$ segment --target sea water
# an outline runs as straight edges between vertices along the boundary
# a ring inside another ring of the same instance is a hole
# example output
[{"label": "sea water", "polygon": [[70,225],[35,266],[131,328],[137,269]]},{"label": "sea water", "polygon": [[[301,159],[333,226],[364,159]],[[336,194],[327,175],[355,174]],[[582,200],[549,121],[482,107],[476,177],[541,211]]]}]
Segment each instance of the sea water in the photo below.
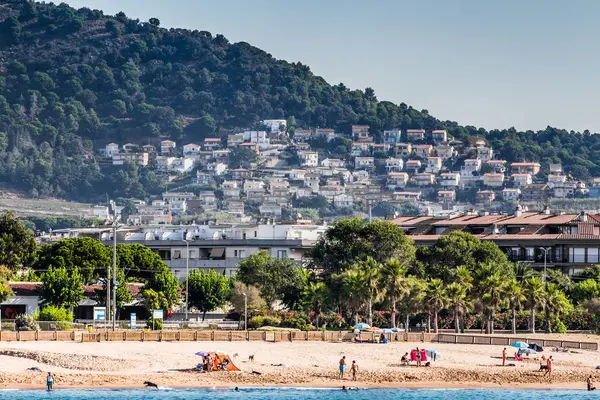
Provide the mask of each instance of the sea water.
[{"label": "sea water", "polygon": [[232,389],[202,389],[120,390],[112,390],[96,389],[84,390],[74,389],[56,390],[51,392],[26,390],[0,390],[0,400],[24,400],[41,399],[64,400],[135,400],[139,399],[150,400],[189,400],[202,399],[227,400],[231,399],[270,400],[310,399],[319,400],[399,400],[421,400],[425,399],[436,400],[502,400],[511,399],[526,400],[581,399],[596,399],[600,397],[600,393],[583,390],[557,390],[495,389],[367,389],[344,391],[340,389],[320,389],[274,388],[270,389],[258,388],[240,388],[239,392]]}]

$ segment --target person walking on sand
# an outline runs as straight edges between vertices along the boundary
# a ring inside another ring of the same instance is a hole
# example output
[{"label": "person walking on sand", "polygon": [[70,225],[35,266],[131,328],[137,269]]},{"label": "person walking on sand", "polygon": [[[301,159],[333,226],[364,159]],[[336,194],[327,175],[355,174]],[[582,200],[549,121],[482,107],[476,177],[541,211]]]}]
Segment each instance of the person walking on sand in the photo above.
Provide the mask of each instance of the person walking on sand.
[{"label": "person walking on sand", "polygon": [[359,372],[359,368],[354,359],[352,362],[351,368],[352,376],[352,380],[355,381],[357,380],[357,373]]},{"label": "person walking on sand", "polygon": [[550,378],[551,376],[553,360],[553,356],[549,356],[547,360],[547,369],[544,375],[544,376],[548,375]]},{"label": "person walking on sand", "polygon": [[506,347],[505,347],[502,352],[502,365],[505,366],[506,364]]},{"label": "person walking on sand", "polygon": [[346,361],[345,363],[346,356],[343,356],[341,360],[340,358],[339,365],[339,379],[344,379],[344,372]]},{"label": "person walking on sand", "polygon": [[50,372],[48,372],[47,379],[47,391],[52,391],[53,389],[54,378],[52,373]]},{"label": "person walking on sand", "polygon": [[587,379],[587,390],[590,391],[596,390],[595,386],[593,384],[592,380],[592,376],[591,373]]}]

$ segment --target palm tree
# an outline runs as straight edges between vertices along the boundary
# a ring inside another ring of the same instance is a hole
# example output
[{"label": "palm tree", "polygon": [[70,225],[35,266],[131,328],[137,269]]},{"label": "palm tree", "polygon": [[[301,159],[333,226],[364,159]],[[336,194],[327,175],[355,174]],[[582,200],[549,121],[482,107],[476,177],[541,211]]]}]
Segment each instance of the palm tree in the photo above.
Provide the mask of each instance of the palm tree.
[{"label": "palm tree", "polygon": [[[454,282],[466,288],[467,295],[471,294],[471,290],[473,286],[473,277],[470,272],[468,268],[464,266],[458,266],[455,271],[453,281]],[[465,300],[460,311],[459,320],[460,332],[464,333],[464,313],[469,309],[473,308],[472,300],[470,302],[470,296],[466,296]]]},{"label": "palm tree", "polygon": [[520,284],[522,284],[529,278],[535,276],[535,272],[529,263],[515,263],[511,266],[515,277]]},{"label": "palm tree", "polygon": [[379,298],[380,291],[381,265],[376,262],[372,257],[368,257],[364,262],[358,264],[358,268],[363,280],[365,283],[368,291],[367,308],[367,323],[372,326],[372,309],[373,303]]},{"label": "palm tree", "polygon": [[444,286],[442,280],[438,279],[431,279],[428,283],[426,293],[425,301],[428,307],[430,316],[433,313],[434,321],[434,332],[438,334],[438,317],[439,311],[445,307],[448,301],[446,291]]},{"label": "palm tree", "polygon": [[544,289],[542,281],[537,277],[533,276],[525,280],[523,288],[527,301],[529,307],[531,311],[529,326],[531,333],[535,333],[535,316],[536,308],[541,304],[543,296]]},{"label": "palm tree", "polygon": [[546,333],[552,333],[551,318],[553,316],[559,317],[569,312],[573,307],[563,291],[562,291],[554,284],[547,284],[542,294],[543,308],[545,313],[546,325]]},{"label": "palm tree", "polygon": [[455,333],[460,333],[460,318],[466,307],[468,302],[467,288],[464,286],[456,282],[455,282],[447,286],[446,291],[448,298],[449,305],[453,309],[455,326]]},{"label": "palm tree", "polygon": [[412,314],[420,312],[423,306],[426,293],[427,284],[424,280],[411,276],[407,276],[407,285],[409,289],[400,302],[399,307],[400,312],[404,314],[406,319],[404,328],[408,332],[410,316]]},{"label": "palm tree", "polygon": [[525,294],[520,284],[515,278],[504,286],[503,294],[508,302],[511,310],[512,330],[512,334],[516,334],[516,312],[517,308],[520,308],[522,302],[526,300]]},{"label": "palm tree", "polygon": [[304,288],[303,299],[303,305],[305,309],[311,311],[315,313],[316,323],[317,330],[319,327],[319,315],[323,310],[326,301],[327,295],[327,286],[322,282],[314,283],[316,282],[311,282]]},{"label": "palm tree", "polygon": [[358,312],[366,303],[369,296],[369,292],[364,279],[363,275],[359,269],[354,267],[345,271],[341,276],[341,287],[340,294],[342,298],[341,302],[347,306],[351,312],[353,318],[355,318],[355,323],[358,323]]},{"label": "palm tree", "polygon": [[407,269],[402,267],[401,263],[396,259],[391,259],[383,265],[381,280],[383,293],[389,295],[392,308],[391,319],[393,329],[396,327],[396,318],[397,310],[396,308],[398,300],[406,295],[410,289],[408,280],[406,276]]},{"label": "palm tree", "polygon": [[486,329],[486,333],[494,334],[495,311],[503,301],[503,287],[506,283],[505,279],[498,271],[493,274],[485,279],[482,283],[483,294],[482,299],[483,304],[487,307],[488,315],[488,324]]}]

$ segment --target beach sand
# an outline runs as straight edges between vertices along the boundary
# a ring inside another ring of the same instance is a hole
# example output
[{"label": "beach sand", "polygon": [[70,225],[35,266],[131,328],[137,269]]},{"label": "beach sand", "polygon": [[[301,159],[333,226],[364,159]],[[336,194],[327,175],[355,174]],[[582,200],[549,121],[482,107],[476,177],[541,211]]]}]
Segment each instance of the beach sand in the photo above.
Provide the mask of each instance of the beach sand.
[{"label": "beach sand", "polygon": [[[584,388],[587,375],[593,374],[596,381],[600,382],[600,373],[595,368],[600,362],[600,353],[596,351],[555,352],[548,348],[541,354],[554,356],[554,368],[551,379],[539,371],[539,354],[524,362],[515,362],[515,367],[502,367],[500,357],[503,346],[422,343],[363,344],[316,342],[273,343],[261,342],[112,342],[90,343],[56,342],[1,342],[0,347],[0,388],[44,388],[46,371],[55,373],[56,388],[78,387],[142,388],[145,380],[166,387],[294,386],[333,387],[348,385],[363,387],[463,387]],[[228,353],[241,371],[201,373],[190,371],[202,359],[193,354],[198,351],[220,351]],[[438,350],[442,357],[430,367],[400,366],[400,357],[414,347]],[[358,382],[351,382],[348,369],[346,381],[337,379],[339,360],[345,354],[348,365],[355,359],[360,367]],[[31,367],[38,367],[42,372],[26,371]],[[511,357],[516,349],[508,347],[507,352]],[[250,354],[255,356],[255,362],[247,361]]]}]

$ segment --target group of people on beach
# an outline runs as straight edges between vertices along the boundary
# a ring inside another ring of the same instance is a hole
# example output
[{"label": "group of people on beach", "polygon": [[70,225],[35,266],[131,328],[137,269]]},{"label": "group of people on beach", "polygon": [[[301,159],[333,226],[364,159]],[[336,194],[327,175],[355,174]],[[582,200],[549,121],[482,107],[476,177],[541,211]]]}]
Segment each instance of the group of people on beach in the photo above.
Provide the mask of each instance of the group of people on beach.
[{"label": "group of people on beach", "polygon": [[225,369],[225,368],[230,361],[227,357],[222,363],[216,355],[214,356],[209,354],[202,357],[203,359],[201,369],[204,372],[209,372],[221,370]]},{"label": "group of people on beach", "polygon": [[[344,379],[344,375],[346,364],[346,357],[345,355],[340,359],[339,364],[339,379]],[[359,369],[358,365],[355,360],[353,360],[350,369],[350,371],[352,375],[352,379],[353,381],[357,381],[357,377],[359,370]]]}]

